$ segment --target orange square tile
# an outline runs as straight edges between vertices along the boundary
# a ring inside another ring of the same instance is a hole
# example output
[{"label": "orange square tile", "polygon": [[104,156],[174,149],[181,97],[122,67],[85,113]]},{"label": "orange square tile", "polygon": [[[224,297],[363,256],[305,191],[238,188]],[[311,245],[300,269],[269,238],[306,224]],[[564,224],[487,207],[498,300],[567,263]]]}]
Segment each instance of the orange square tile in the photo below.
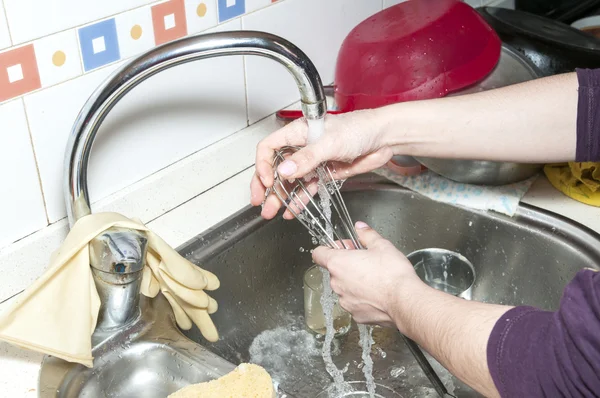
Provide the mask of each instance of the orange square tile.
[{"label": "orange square tile", "polygon": [[186,21],[184,0],[170,0],[156,5],[151,8],[155,40],[156,45],[158,45],[180,38],[187,35],[187,25]]},{"label": "orange square tile", "polygon": [[26,93],[41,88],[41,83],[33,44],[28,45],[0,53],[0,102]]}]

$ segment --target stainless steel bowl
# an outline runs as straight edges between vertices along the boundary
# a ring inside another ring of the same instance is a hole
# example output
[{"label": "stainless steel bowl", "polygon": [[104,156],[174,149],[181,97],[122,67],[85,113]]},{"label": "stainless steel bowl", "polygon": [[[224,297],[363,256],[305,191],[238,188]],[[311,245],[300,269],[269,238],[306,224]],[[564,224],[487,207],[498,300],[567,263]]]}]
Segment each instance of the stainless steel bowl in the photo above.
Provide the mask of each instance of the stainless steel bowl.
[{"label": "stainless steel bowl", "polygon": [[[454,181],[465,183],[481,185],[503,185],[525,180],[541,171],[544,164],[497,162],[491,161],[446,159],[426,157],[415,157],[416,160],[432,171]],[[482,81],[476,85],[452,94],[454,96],[484,91],[527,81],[542,77],[542,74],[539,69],[510,46],[503,44],[500,59],[494,70]]]},{"label": "stainless steel bowl", "polygon": [[422,281],[431,287],[455,296],[470,300],[472,297],[472,290],[476,276],[474,267],[471,262],[459,253],[439,248],[427,248],[410,253],[407,257],[413,266],[417,274]]}]

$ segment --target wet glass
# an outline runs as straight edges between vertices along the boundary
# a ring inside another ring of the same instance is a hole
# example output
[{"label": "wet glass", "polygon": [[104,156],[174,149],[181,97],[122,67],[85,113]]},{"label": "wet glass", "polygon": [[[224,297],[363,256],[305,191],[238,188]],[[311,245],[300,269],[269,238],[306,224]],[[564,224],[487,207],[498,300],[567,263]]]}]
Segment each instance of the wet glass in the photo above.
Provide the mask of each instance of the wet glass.
[{"label": "wet glass", "polygon": [[[323,292],[323,275],[319,266],[313,265],[304,273],[304,302],[305,320],[308,327],[312,332],[325,336],[326,330],[325,318],[320,300]],[[336,302],[333,308],[333,323],[335,331],[335,336],[340,336],[345,334],[351,329],[351,315],[346,311]]]}]

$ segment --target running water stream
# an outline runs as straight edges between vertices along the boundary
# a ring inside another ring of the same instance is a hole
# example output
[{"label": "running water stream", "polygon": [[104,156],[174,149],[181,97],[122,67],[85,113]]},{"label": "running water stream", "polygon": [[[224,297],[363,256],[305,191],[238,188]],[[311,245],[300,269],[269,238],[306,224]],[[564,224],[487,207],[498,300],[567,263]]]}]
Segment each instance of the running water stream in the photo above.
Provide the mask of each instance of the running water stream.
[{"label": "running water stream", "polygon": [[[333,310],[337,297],[331,288],[329,271],[321,266],[323,290],[320,301],[324,313],[326,332],[322,350],[322,355],[327,371],[333,379],[334,384],[329,396],[336,397],[343,396],[353,390],[344,380],[344,369],[340,370],[333,362],[331,354],[331,348],[335,333],[333,315]],[[326,232],[328,236],[333,236],[331,224],[331,197],[325,183],[326,179],[321,170],[318,176],[318,190],[320,201],[320,205],[326,220]]]},{"label": "running water stream", "polygon": [[[342,397],[352,391],[351,387],[344,379],[344,374],[347,369],[338,369],[333,362],[331,355],[331,346],[335,332],[333,320],[333,310],[334,306],[337,301],[337,296],[332,290],[330,284],[330,275],[327,269],[321,268],[323,275],[323,292],[321,298],[321,303],[324,313],[326,332],[325,339],[323,344],[322,355],[327,370],[334,382],[333,388],[328,395],[333,398]],[[364,325],[358,325],[359,333],[359,341],[362,348],[362,360],[364,365],[362,369],[365,379],[369,395],[371,398],[375,397],[375,385],[372,373],[373,369],[373,362],[370,355],[373,342],[372,335],[372,327]],[[327,235],[333,238],[333,233],[331,221],[331,194],[326,185],[328,179],[323,170],[319,170],[318,175],[318,190],[321,208],[326,221],[326,231]]]}]

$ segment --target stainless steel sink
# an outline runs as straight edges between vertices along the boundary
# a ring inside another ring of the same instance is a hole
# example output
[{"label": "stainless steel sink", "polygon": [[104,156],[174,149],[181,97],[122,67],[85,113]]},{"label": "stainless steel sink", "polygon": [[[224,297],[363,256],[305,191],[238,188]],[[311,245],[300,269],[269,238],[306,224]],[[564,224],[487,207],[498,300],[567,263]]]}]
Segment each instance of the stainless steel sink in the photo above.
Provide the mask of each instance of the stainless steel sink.
[{"label": "stainless steel sink", "polygon": [[212,380],[234,369],[234,365],[186,338],[177,328],[170,306],[164,296],[160,295],[151,300],[142,295],[140,300],[141,314],[129,327],[121,332],[94,341],[94,369],[89,369],[82,365],[74,364],[52,357],[45,357],[41,368],[38,391],[40,397],[126,397],[163,398],[173,392],[190,384]]},{"label": "stainless steel sink", "polygon": [[[40,396],[76,397],[80,396],[163,397],[187,384],[208,380],[228,372],[239,362],[255,361],[263,365],[279,385],[281,397],[314,397],[330,384],[320,356],[321,339],[306,330],[303,318],[303,272],[312,264],[309,251],[313,246],[308,235],[299,223],[280,219],[262,221],[257,208],[246,208],[182,246],[179,251],[192,261],[216,273],[221,281],[221,287],[211,295],[219,302],[219,310],[213,317],[221,335],[220,342],[208,344],[195,329],[185,333],[189,341],[175,328],[170,310],[164,300],[144,301],[142,315],[126,333],[97,343],[95,369],[91,370],[49,358],[40,380]],[[514,305],[527,304],[547,309],[557,308],[565,284],[583,267],[597,268],[600,263],[600,235],[565,218],[525,205],[520,206],[517,215],[512,218],[492,213],[480,212],[437,203],[373,175],[347,180],[343,193],[353,219],[367,221],[405,253],[428,247],[444,248],[461,253],[473,263],[477,277],[472,293],[473,300]],[[373,357],[375,378],[378,383],[392,388],[403,397],[436,397],[435,393],[395,329],[376,328],[374,335]],[[339,368],[348,365],[346,380],[363,381],[356,324],[349,334],[336,340],[337,350],[334,360]],[[445,384],[458,397],[480,396],[453,377],[433,359],[428,357]]]}]

